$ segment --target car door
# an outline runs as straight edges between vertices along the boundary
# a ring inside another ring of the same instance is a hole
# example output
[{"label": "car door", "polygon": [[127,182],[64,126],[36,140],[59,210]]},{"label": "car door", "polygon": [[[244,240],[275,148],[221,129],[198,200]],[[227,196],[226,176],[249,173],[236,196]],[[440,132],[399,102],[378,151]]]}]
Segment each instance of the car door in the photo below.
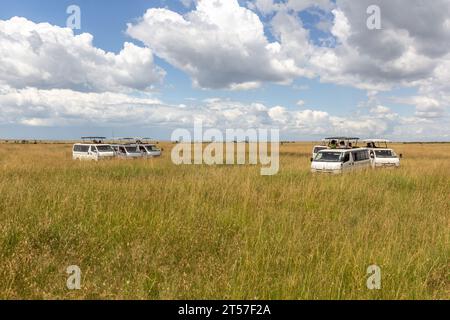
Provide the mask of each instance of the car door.
[{"label": "car door", "polygon": [[375,167],[376,165],[377,159],[375,151],[373,149],[369,149],[370,163],[372,167]]},{"label": "car door", "polygon": [[120,147],[119,148],[119,154],[124,158],[128,157],[127,156],[127,153],[124,147],[122,146]]},{"label": "car door", "polygon": [[353,151],[354,161],[354,166],[356,170],[359,170],[364,168],[370,160],[368,158],[368,154],[366,158],[365,153],[365,151],[363,150],[359,150],[354,152]]},{"label": "car door", "polygon": [[362,159],[363,157],[362,166],[364,168],[368,168],[372,166],[372,160],[370,156],[370,150],[365,150],[363,151],[362,152]]},{"label": "car door", "polygon": [[94,146],[90,146],[89,154],[89,158],[92,159],[97,159],[98,153],[97,148]]},{"label": "car door", "polygon": [[350,152],[346,152],[344,155],[343,160],[343,166],[342,171],[347,171],[352,170],[353,166],[353,161],[352,156]]},{"label": "car door", "polygon": [[371,166],[372,160],[371,161],[369,150],[360,150],[358,152],[359,168],[362,169],[367,168]]},{"label": "car door", "polygon": [[358,152],[359,151],[353,151],[352,153],[351,151],[352,161],[352,168],[355,170],[359,169]]},{"label": "car door", "polygon": [[79,147],[78,145],[74,145],[73,148],[72,154],[72,158],[75,160],[76,159],[78,159],[79,153]]},{"label": "car door", "polygon": [[149,154],[146,148],[146,147],[141,145],[140,147],[139,145],[139,150],[143,156],[148,156]]},{"label": "car door", "polygon": [[80,158],[84,160],[87,160],[89,156],[89,146],[84,145],[82,146],[81,147]]}]

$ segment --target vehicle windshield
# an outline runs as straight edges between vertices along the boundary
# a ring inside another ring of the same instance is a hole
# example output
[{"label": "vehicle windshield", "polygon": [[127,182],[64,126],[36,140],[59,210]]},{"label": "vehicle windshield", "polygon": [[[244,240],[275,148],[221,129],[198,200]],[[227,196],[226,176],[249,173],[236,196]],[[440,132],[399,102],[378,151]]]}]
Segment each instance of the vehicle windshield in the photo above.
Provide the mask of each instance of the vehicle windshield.
[{"label": "vehicle windshield", "polygon": [[344,153],[340,152],[319,152],[315,158],[314,161],[319,162],[342,162],[343,156],[344,158]]},{"label": "vehicle windshield", "polygon": [[159,151],[159,149],[155,146],[149,145],[151,146],[146,146],[147,150],[150,151]]},{"label": "vehicle windshield", "polygon": [[396,156],[396,154],[391,150],[375,150],[376,157],[379,158],[395,158]]},{"label": "vehicle windshield", "polygon": [[319,151],[327,149],[327,147],[325,146],[321,146],[319,147],[315,147],[313,152],[316,153],[320,152]]},{"label": "vehicle windshield", "polygon": [[112,152],[114,151],[112,147],[108,145],[104,145],[100,146],[97,146],[97,150],[100,152]]},{"label": "vehicle windshield", "polygon": [[140,151],[136,148],[138,147],[127,147],[125,148],[128,153],[140,153]]}]

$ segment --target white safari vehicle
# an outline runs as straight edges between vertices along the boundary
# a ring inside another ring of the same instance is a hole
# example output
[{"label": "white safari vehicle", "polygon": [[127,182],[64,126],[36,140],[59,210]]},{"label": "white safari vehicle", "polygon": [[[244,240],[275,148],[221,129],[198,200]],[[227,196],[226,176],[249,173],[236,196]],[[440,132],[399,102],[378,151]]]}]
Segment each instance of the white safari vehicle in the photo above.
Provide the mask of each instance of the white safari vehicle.
[{"label": "white safari vehicle", "polygon": [[116,153],[117,157],[121,159],[135,159],[140,158],[143,156],[142,154],[137,147],[138,146],[129,145],[123,144],[125,145],[113,145],[112,147]]},{"label": "white safari vehicle", "polygon": [[137,146],[139,150],[140,150],[144,157],[159,157],[162,155],[162,151],[154,144],[150,142],[154,139],[148,138],[127,138],[130,139],[134,139]]},{"label": "white safari vehicle", "polygon": [[152,144],[139,144],[138,147],[142,154],[147,157],[160,157],[162,153],[161,150],[156,145]]},{"label": "white safari vehicle", "polygon": [[[136,137],[132,138],[120,138],[117,140],[122,141],[123,141],[123,146],[127,148],[126,150],[127,152],[133,148],[135,148],[140,152],[142,157],[146,158],[151,157],[157,157],[161,156],[162,153],[160,149],[154,144],[148,143],[153,139],[149,138],[143,138]],[[134,157],[134,154],[132,154],[131,157]]]},{"label": "white safari vehicle", "polygon": [[313,148],[311,162],[314,159],[319,151],[329,149],[351,149],[357,147],[358,142],[360,138],[352,137],[330,137],[322,140],[322,144],[320,145],[315,145]]},{"label": "white safari vehicle", "polygon": [[367,139],[363,140],[370,152],[370,156],[372,161],[372,165],[374,168],[383,167],[393,167],[398,168],[400,165],[400,159],[402,155],[398,156],[393,149],[389,148],[387,144],[391,141],[383,139]]},{"label": "white safari vehicle", "polygon": [[73,160],[93,160],[97,161],[105,159],[110,159],[115,157],[115,153],[113,149],[110,145],[100,143],[106,138],[100,137],[83,137],[82,140],[92,140],[92,143],[80,143],[74,144],[73,149]]},{"label": "white safari vehicle", "polygon": [[325,173],[333,173],[337,174],[352,170],[367,168],[371,168],[371,160],[368,148],[358,148],[356,149],[330,149],[319,151],[311,164],[311,172],[316,173],[316,172]]}]

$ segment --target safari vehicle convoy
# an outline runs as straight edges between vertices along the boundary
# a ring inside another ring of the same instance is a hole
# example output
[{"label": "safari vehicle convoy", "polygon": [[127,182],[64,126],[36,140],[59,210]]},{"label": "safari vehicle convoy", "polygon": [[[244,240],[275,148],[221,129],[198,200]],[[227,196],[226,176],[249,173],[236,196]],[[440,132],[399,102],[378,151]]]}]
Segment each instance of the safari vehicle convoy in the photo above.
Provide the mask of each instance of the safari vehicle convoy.
[{"label": "safari vehicle convoy", "polygon": [[400,158],[403,156],[398,157],[393,149],[387,147],[388,140],[382,139],[371,139],[361,140],[367,147],[358,147],[359,138],[351,137],[331,137],[323,139],[323,145],[313,147],[313,156],[311,159],[311,172],[336,173],[342,173],[346,171],[365,168],[394,167],[398,168],[400,165]]},{"label": "safari vehicle convoy", "polygon": [[[134,159],[143,158],[158,157],[162,155],[162,151],[155,144],[143,143],[141,142],[145,139],[135,138],[131,138],[113,139],[114,143],[112,144],[106,144],[102,142],[107,138],[105,137],[82,137],[83,143],[77,143],[73,145],[72,154],[72,158],[75,160],[87,160],[96,161],[115,158],[122,159]],[[117,142],[117,140],[122,141],[124,142]],[[92,141],[90,142],[84,142],[86,141]]]},{"label": "safari vehicle convoy", "polygon": [[[389,141],[384,139],[369,139],[361,140],[356,137],[330,137],[322,140],[322,144],[314,146],[312,151],[311,166],[311,172],[316,173],[335,173],[337,174],[353,170],[368,168],[384,168],[388,167],[399,168],[402,155],[398,156],[393,149],[388,148]],[[156,145],[145,141],[152,139],[148,138],[125,138],[113,139],[113,144],[104,144],[105,137],[82,137],[83,141],[90,140],[91,142],[76,143],[73,147],[73,160],[91,160],[96,161],[115,158],[122,159],[132,159],[160,157],[163,152]],[[360,141],[365,145],[363,147],[357,146]]]}]

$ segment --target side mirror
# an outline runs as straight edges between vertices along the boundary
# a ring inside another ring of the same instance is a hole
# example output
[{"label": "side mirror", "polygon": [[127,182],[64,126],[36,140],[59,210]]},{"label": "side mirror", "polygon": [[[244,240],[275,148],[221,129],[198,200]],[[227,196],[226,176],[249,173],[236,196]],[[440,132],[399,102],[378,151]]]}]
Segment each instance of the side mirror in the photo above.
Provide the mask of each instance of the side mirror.
[{"label": "side mirror", "polygon": [[403,158],[403,154],[400,154],[399,157],[401,160]]},{"label": "side mirror", "polygon": [[311,156],[310,161],[310,162],[314,162],[312,161],[314,160]]}]

